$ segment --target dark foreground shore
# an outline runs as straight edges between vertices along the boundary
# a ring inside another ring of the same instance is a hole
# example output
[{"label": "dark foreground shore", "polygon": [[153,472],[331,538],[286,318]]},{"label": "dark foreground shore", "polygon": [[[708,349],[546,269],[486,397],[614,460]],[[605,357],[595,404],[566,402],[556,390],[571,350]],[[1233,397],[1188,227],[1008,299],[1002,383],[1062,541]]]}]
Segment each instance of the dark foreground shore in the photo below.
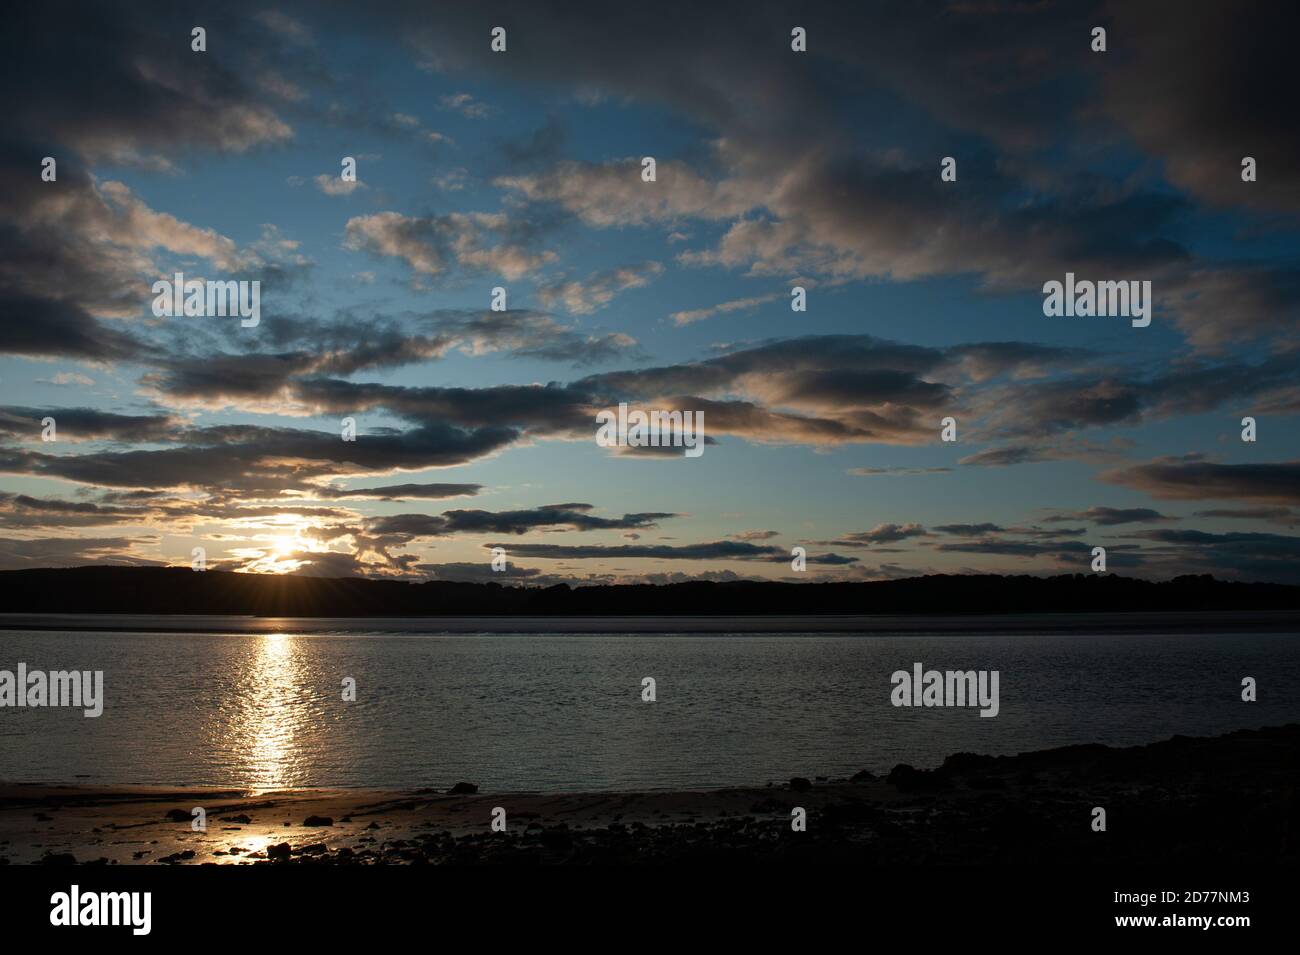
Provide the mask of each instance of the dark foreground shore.
[{"label": "dark foreground shore", "polygon": [[[897,766],[885,779],[862,773],[850,780],[794,780],[778,785],[699,792],[589,793],[585,794],[304,791],[255,794],[209,790],[112,789],[14,784],[0,785],[0,861],[11,863],[88,864],[630,864],[696,862],[781,862],[887,864],[1295,863],[1300,860],[1300,723],[1212,738],[1178,738],[1139,747],[1076,746],[1005,757],[954,755],[932,772]],[[193,831],[190,820],[195,806],[207,812],[207,831]],[[806,809],[807,831],[792,831],[792,809]],[[1093,831],[1094,807],[1106,810],[1106,832]],[[491,830],[497,808],[505,810],[506,832]]]}]

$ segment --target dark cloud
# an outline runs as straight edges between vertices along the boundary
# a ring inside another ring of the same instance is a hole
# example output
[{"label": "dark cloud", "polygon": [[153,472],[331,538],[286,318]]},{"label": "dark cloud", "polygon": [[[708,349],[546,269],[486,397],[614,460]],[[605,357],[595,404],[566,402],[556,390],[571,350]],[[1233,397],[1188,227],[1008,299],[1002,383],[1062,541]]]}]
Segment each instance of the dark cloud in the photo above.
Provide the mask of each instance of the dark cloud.
[{"label": "dark cloud", "polygon": [[1151,508],[1117,508],[1102,506],[1094,506],[1084,510],[1059,514],[1043,519],[1047,523],[1059,523],[1073,521],[1088,521],[1098,525],[1109,526],[1131,523],[1148,523],[1174,521],[1178,518],[1164,515]]},{"label": "dark cloud", "polygon": [[547,116],[545,122],[526,135],[500,141],[499,148],[504,159],[510,167],[529,168],[543,162],[552,162],[559,158],[562,149],[568,138],[563,121],[555,113]]},{"label": "dark cloud", "polygon": [[953,470],[948,467],[862,467],[850,469],[848,473],[857,476],[874,476],[897,475],[909,476],[936,473],[946,473]]},{"label": "dark cloud", "polygon": [[74,501],[0,492],[0,524],[10,527],[86,526],[128,523],[138,525],[178,527],[197,520],[276,524],[290,517],[338,520],[352,518],[352,512],[345,509],[289,503],[246,504],[212,495],[204,499],[166,496],[152,493],[145,495],[107,493],[99,495],[98,501]]},{"label": "dark cloud", "polygon": [[40,440],[43,418],[54,418],[57,440],[77,441],[104,440],[127,442],[153,442],[174,440],[189,425],[184,420],[169,414],[131,416],[89,408],[35,408],[15,406],[0,407],[0,435],[11,439]]},{"label": "dark cloud", "polygon": [[285,489],[309,490],[326,478],[460,465],[509,446],[519,434],[507,428],[462,429],[449,425],[430,424],[402,433],[358,434],[356,441],[344,442],[340,435],[321,432],[233,425],[194,429],[176,435],[183,446],[158,450],[103,451],[78,455],[0,450],[0,471],[61,478],[97,486],[139,488],[202,488],[274,495]]},{"label": "dark cloud", "polygon": [[887,543],[894,543],[916,537],[926,536],[927,532],[924,526],[915,522],[901,525],[893,523],[882,523],[867,531],[846,534],[832,541],[826,542],[829,546],[868,546]]},{"label": "dark cloud", "polygon": [[298,392],[307,381],[389,369],[441,359],[454,348],[473,355],[503,352],[513,357],[562,362],[581,367],[636,355],[636,340],[625,334],[609,332],[584,333],[543,313],[517,310],[499,312],[467,310],[441,310],[423,315],[394,318],[364,318],[348,314],[328,323],[301,317],[271,316],[263,321],[265,342],[290,350],[237,353],[192,349],[192,341],[179,345],[190,353],[156,359],[153,363],[158,370],[145,375],[144,382],[168,398],[194,401],[210,408],[228,404],[263,411],[270,402],[290,407],[305,400]]},{"label": "dark cloud", "polygon": [[409,420],[423,423],[452,422],[461,427],[494,428],[509,427],[549,434],[581,429],[594,437],[596,425],[590,396],[578,390],[558,385],[504,385],[479,388],[394,386],[375,383],[354,383],[336,379],[310,379],[296,385],[295,396],[321,413],[357,413],[370,409],[382,408]]},{"label": "dark cloud", "polygon": [[[1298,304],[1293,281],[1244,265],[1198,261],[1181,237],[1195,198],[1208,197],[1267,210],[1297,207],[1296,137],[1282,92],[1289,85],[1275,47],[1295,31],[1297,14],[1276,4],[1227,18],[1214,6],[1170,27],[1164,14],[1126,4],[950,4],[937,19],[914,9],[805,4],[799,18],[811,36],[809,59],[787,56],[771,38],[788,35],[789,14],[777,6],[723,3],[690,10],[692,31],[673,30],[674,18],[627,10],[552,21],[537,5],[512,7],[510,17],[531,41],[505,64],[472,39],[482,25],[473,17],[413,28],[409,40],[437,68],[511,74],[519,80],[667,105],[714,130],[723,146],[695,164],[661,161],[657,190],[639,189],[633,157],[597,164],[562,161],[544,170],[497,180],[532,204],[555,204],[597,228],[693,218],[730,224],[715,248],[684,254],[683,262],[790,276],[807,271],[836,279],[878,277],[907,280],[938,275],[980,274],[989,288],[1034,289],[1068,269],[1104,275],[1137,272],[1154,280],[1186,332],[1205,345],[1219,340],[1225,325],[1253,335],[1278,327],[1268,303]],[[898,95],[912,116],[938,124],[945,144],[962,130],[979,136],[961,157],[968,176],[960,190],[944,189],[930,165],[882,148],[875,154],[848,132],[876,89]],[[1137,146],[1157,158],[1190,198],[1143,177],[1111,178],[1047,148],[1075,139]],[[1229,310],[1207,310],[1183,291],[1207,293],[1210,274],[1255,290]],[[1277,175],[1266,189],[1240,183],[1239,158],[1254,149]],[[1087,52],[1090,29],[1108,23],[1113,47],[1104,57]],[[1003,153],[986,159],[990,143]]]},{"label": "dark cloud", "polygon": [[137,548],[157,543],[156,538],[149,536],[137,537],[89,538],[54,538],[28,539],[0,538],[0,569],[16,569],[46,567],[70,567],[104,563],[138,565],[160,563],[138,555]]},{"label": "dark cloud", "polygon": [[[683,545],[561,545],[493,543],[484,546],[506,548],[509,555],[547,559],[605,559],[636,558],[678,560],[749,560],[775,562],[789,562],[792,558],[789,551],[778,547],[732,540]],[[831,554],[807,555],[807,564],[838,565],[856,563],[858,558]]]},{"label": "dark cloud", "polygon": [[[514,426],[536,434],[594,436],[596,411],[623,401],[655,402],[660,407],[703,411],[709,435],[732,434],[762,441],[826,444],[854,441],[918,442],[932,437],[931,409],[946,393],[946,386],[920,380],[913,374],[888,369],[889,362],[936,367],[944,363],[944,354],[881,341],[865,336],[825,336],[756,346],[703,362],[590,376],[567,385],[496,386],[476,389],[431,387],[419,388],[353,383],[335,379],[309,379],[296,384],[295,397],[319,412],[341,413],[379,407],[415,421],[453,421],[463,426]],[[737,397],[715,397],[708,394],[752,394],[763,402]],[[766,402],[787,406],[791,410],[772,410]],[[669,391],[672,386],[691,388],[691,392]]]},{"label": "dark cloud", "polygon": [[1086,428],[1136,422],[1143,404],[1144,393],[1138,383],[1112,377],[1091,379],[1078,378],[1016,386],[1006,389],[1008,396],[1013,392],[1015,404],[1002,404],[999,396],[990,396],[989,400],[1005,409],[994,417],[993,428],[1004,433],[1024,435],[1047,435]]},{"label": "dark cloud", "polygon": [[1300,373],[1300,351],[1284,351],[1258,361],[1187,359],[1172,367],[1093,369],[1048,380],[998,383],[970,395],[980,421],[976,428],[979,437],[1012,438],[1011,445],[986,450],[966,459],[961,463],[993,465],[1070,457],[1082,447],[1058,440],[1061,435],[1091,428],[1128,427],[1172,417],[1209,412],[1227,406],[1274,401],[1291,392]]},{"label": "dark cloud", "polygon": [[[111,320],[135,317],[146,303],[154,250],[207,257],[225,272],[268,268],[272,263],[257,254],[241,252],[224,236],[153,211],[119,182],[94,179],[88,169],[95,164],[139,167],[154,172],[177,173],[180,163],[198,151],[237,153],[290,140],[293,131],[251,79],[265,75],[269,60],[287,61],[277,43],[238,11],[203,9],[201,17],[172,4],[56,3],[13,11],[0,38],[0,57],[21,84],[12,90],[0,151],[0,352],[32,356],[119,360],[157,355],[126,328],[114,328]],[[212,52],[201,55],[190,50],[190,30],[198,20],[207,26]],[[57,181],[40,181],[41,160],[47,155],[57,160]]]},{"label": "dark cloud", "polygon": [[449,339],[420,336],[403,336],[390,330],[383,336],[373,335],[373,330],[362,326],[354,330],[350,342],[331,341],[327,331],[323,331],[315,349],[283,353],[204,354],[191,357],[160,360],[156,364],[160,370],[145,376],[142,380],[169,398],[196,401],[209,408],[220,407],[223,403],[250,406],[273,400],[290,403],[294,400],[293,381],[315,375],[350,374],[363,370],[382,369],[423,362],[441,357],[452,343]]},{"label": "dark cloud", "polygon": [[270,40],[236,10],[204,10],[201,19],[209,33],[209,47],[222,53],[194,54],[190,48],[190,29],[199,21],[183,5],[115,3],[91,4],[55,1],[40,8],[15,9],[8,18],[0,51],[15,76],[25,77],[25,95],[14,97],[5,121],[13,136],[74,150],[83,158],[142,164],[155,169],[181,151],[197,148],[236,152],[289,139],[293,131],[246,80],[257,73],[254,59],[271,45]]},{"label": "dark cloud", "polygon": [[864,335],[824,335],[763,342],[702,361],[591,376],[569,386],[609,405],[619,401],[662,399],[668,406],[704,410],[707,432],[732,434],[752,440],[826,445],[850,442],[921,443],[933,440],[938,424],[938,410],[956,404],[955,388],[973,373],[986,377],[1050,365],[1072,364],[1080,360],[1078,351],[995,342],[940,349],[902,344]]},{"label": "dark cloud", "polygon": [[1296,517],[1296,512],[1286,507],[1257,507],[1253,508],[1235,508],[1213,509],[1194,512],[1196,517],[1253,520],[1289,520]]},{"label": "dark cloud", "polygon": [[60,499],[42,498],[0,491],[0,526],[14,528],[64,526],[95,526],[122,523],[127,521],[147,519],[150,512],[146,506],[114,506],[85,501],[69,501]]},{"label": "dark cloud", "polygon": [[[62,357],[93,360],[126,360],[147,353],[146,347],[130,335],[95,318],[73,300],[35,296],[9,288],[0,290],[0,353],[37,358]],[[5,229],[0,223],[0,234]]]},{"label": "dark cloud", "polygon": [[1043,461],[1051,458],[1050,450],[1045,447],[1038,447],[1026,445],[1014,445],[996,448],[989,448],[964,457],[959,460],[960,465],[1000,467]]},{"label": "dark cloud", "polygon": [[1004,532],[1004,528],[996,524],[984,522],[986,523],[972,523],[937,525],[932,530],[945,534],[969,537],[982,536],[988,534]]},{"label": "dark cloud", "polygon": [[[1015,540],[990,536],[956,542],[944,542],[935,546],[940,551],[989,556],[1003,556],[1044,560],[1053,566],[1085,570],[1091,566],[1094,543],[1072,540],[1045,541]],[[1137,545],[1123,545],[1106,544],[1108,569],[1142,567],[1145,561],[1143,553]]]},{"label": "dark cloud", "polygon": [[936,549],[941,551],[1004,556],[1033,557],[1062,554],[1070,552],[1085,554],[1091,550],[1087,545],[1078,541],[1043,543],[987,537],[982,537],[971,541],[947,542],[937,544]]},{"label": "dark cloud", "polygon": [[[1104,75],[1104,108],[1119,121],[1145,151],[1163,162],[1166,175],[1178,186],[1219,205],[1300,212],[1300,131],[1291,114],[1295,103],[1286,91],[1293,86],[1291,40],[1300,30],[1300,11],[1292,4],[1245,0],[1228,8],[1211,0],[1188,0],[1175,18],[1155,5],[1111,2],[1105,7],[1115,45],[1114,61]],[[1241,182],[1241,159],[1248,155],[1257,159],[1261,175],[1255,183]]]},{"label": "dark cloud", "polygon": [[1248,579],[1287,582],[1300,582],[1300,537],[1267,533],[1211,533],[1193,530],[1150,530],[1133,535],[1158,545],[1164,545],[1165,559],[1183,568]]},{"label": "dark cloud", "polygon": [[1290,505],[1300,504],[1300,461],[1265,463],[1222,464],[1210,461],[1197,454],[1159,458],[1144,464],[1111,470],[1100,475],[1100,480],[1141,490],[1157,498],[1195,500],[1231,499]]},{"label": "dark cloud", "polygon": [[409,483],[368,488],[355,488],[343,489],[331,487],[318,487],[311,489],[314,496],[331,499],[401,500],[414,499],[437,499],[464,496],[475,496],[484,486],[477,484],[428,483],[421,484]]},{"label": "dark cloud", "polygon": [[1047,529],[1034,526],[1014,526],[1006,529],[1007,533],[1024,537],[1053,539],[1058,540],[1063,538],[1076,537],[1082,535],[1086,532],[1086,528],[1081,527],[1075,528],[1057,528]]},{"label": "dark cloud", "polygon": [[451,510],[438,515],[404,514],[372,518],[367,523],[367,531],[378,536],[402,535],[408,537],[442,536],[479,533],[500,533],[521,535],[537,529],[546,528],[582,531],[653,528],[659,521],[679,516],[671,513],[647,513],[627,514],[620,518],[603,518],[589,513],[591,505],[577,504],[498,512],[478,510]]},{"label": "dark cloud", "polygon": [[1204,352],[1215,353],[1239,349],[1242,344],[1271,337],[1294,347],[1296,322],[1300,315],[1300,269],[1289,263],[1281,266],[1244,261],[1228,267],[1203,266],[1161,282],[1160,302],[1174,313],[1179,328],[1191,342]]}]

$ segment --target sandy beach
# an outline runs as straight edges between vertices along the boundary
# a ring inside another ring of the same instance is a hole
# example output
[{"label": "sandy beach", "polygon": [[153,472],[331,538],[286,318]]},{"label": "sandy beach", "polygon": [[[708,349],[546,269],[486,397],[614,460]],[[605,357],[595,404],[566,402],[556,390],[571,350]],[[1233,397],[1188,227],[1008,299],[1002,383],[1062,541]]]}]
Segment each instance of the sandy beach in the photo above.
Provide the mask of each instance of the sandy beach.
[{"label": "sandy beach", "polygon": [[[1295,863],[1300,855],[1299,811],[1300,724],[1209,738],[1182,737],[1138,747],[1075,746],[1005,757],[954,755],[930,772],[899,765],[883,778],[861,773],[850,779],[796,779],[749,787],[687,792],[588,793],[487,792],[332,790],[252,793],[226,790],[0,784],[0,863],[23,864],[554,864],[784,861],[890,864],[1233,862]],[[1107,831],[1092,830],[1094,806],[1106,809]],[[207,831],[193,831],[191,810],[206,810]],[[806,810],[807,831],[792,831],[794,809]],[[492,830],[493,813],[505,809],[505,832]]]}]

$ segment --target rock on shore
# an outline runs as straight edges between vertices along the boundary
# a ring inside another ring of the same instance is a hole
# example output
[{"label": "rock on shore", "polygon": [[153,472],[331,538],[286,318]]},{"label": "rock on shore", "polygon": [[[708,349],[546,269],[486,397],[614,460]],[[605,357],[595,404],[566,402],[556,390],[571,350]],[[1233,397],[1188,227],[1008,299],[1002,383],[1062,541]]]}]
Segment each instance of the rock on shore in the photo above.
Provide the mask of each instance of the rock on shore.
[{"label": "rock on shore", "polygon": [[[76,787],[0,786],[0,862],[163,864],[594,864],[783,862],[876,865],[1008,863],[1013,864],[1275,864],[1300,862],[1300,723],[1209,738],[1182,737],[1138,747],[1074,746],[1010,756],[953,755],[932,771],[899,764],[884,779],[864,771],[846,780],[797,777],[773,785],[697,792],[520,794],[469,792],[458,785],[451,792],[308,791],[247,796],[232,792],[139,790],[106,792]],[[166,821],[171,810],[207,805],[209,816],[240,823],[196,832]],[[506,832],[491,829],[494,808],[506,809]],[[1106,832],[1093,831],[1095,807],[1106,809]],[[793,831],[792,812],[806,811],[806,831]],[[304,827],[289,826],[288,818],[307,819]]]}]

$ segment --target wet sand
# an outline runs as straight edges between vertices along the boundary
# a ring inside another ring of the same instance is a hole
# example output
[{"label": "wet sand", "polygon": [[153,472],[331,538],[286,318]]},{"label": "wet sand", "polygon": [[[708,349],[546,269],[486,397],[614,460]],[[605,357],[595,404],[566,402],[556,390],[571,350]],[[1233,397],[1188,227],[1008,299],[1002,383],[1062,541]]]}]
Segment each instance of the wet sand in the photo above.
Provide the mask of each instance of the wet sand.
[{"label": "wet sand", "polygon": [[[886,778],[861,773],[851,779],[792,780],[760,786],[695,792],[455,794],[431,791],[316,790],[258,793],[203,789],[0,784],[0,862],[59,864],[620,864],[765,861],[866,864],[1295,863],[1300,860],[1300,723],[1209,738],[1180,738],[1138,747],[1075,746],[1005,757],[955,755],[931,772],[898,765]],[[193,831],[191,810],[200,805],[207,813],[207,831]],[[792,809],[806,810],[807,831],[792,831]],[[1093,831],[1094,806],[1106,809],[1106,832]],[[492,831],[493,812],[504,808],[506,831]]]}]

